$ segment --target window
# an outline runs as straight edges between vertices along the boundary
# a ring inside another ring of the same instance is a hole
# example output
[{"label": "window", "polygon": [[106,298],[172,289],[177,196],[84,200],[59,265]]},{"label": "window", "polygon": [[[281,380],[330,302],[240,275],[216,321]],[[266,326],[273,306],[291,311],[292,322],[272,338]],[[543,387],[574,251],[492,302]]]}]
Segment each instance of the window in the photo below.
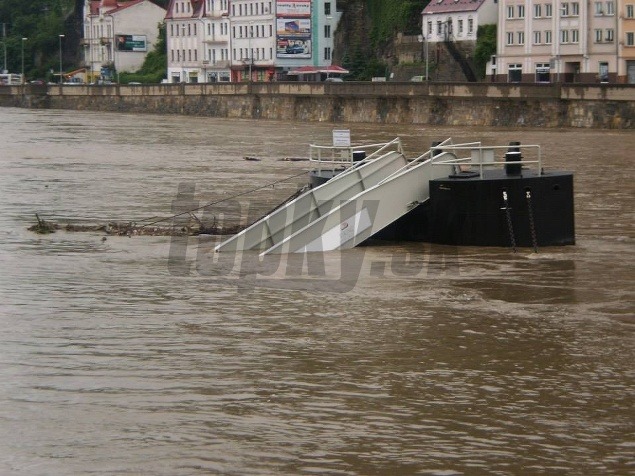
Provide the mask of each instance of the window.
[{"label": "window", "polygon": [[602,2],[595,2],[595,15],[602,15],[603,13],[603,6]]},{"label": "window", "polygon": [[534,18],[540,18],[542,15],[542,5],[540,4],[535,4],[534,7]]},{"label": "window", "polygon": [[324,14],[327,15],[331,15],[331,3],[329,2],[325,2],[324,7]]},{"label": "window", "polygon": [[552,44],[552,32],[551,30],[547,30],[546,32],[545,30],[545,44]]},{"label": "window", "polygon": [[536,63],[536,82],[541,83],[546,83],[550,82],[550,63]]},{"label": "window", "polygon": [[442,33],[442,23],[441,21],[437,21],[437,34],[439,37]]},{"label": "window", "polygon": [[331,25],[325,25],[324,28],[324,37],[326,38],[330,38],[331,36]]},{"label": "window", "polygon": [[507,36],[507,45],[513,45],[513,41],[514,35],[512,32],[508,32],[506,36]]},{"label": "window", "polygon": [[601,43],[602,41],[603,35],[603,31],[600,29],[595,29],[595,42],[597,43]]},{"label": "window", "polygon": [[569,43],[569,31],[567,30],[561,30],[561,39],[560,37],[561,43]]},{"label": "window", "polygon": [[525,42],[525,33],[523,32],[517,32],[518,43],[519,45],[523,45]]},{"label": "window", "polygon": [[474,32],[474,22],[473,18],[469,18],[468,21],[468,35],[472,35]]},{"label": "window", "polygon": [[514,6],[511,6],[511,5],[507,7],[507,18],[509,19],[513,19],[514,17]]},{"label": "window", "polygon": [[614,2],[612,1],[607,1],[606,4],[606,14],[609,15],[614,15],[615,13],[615,9]]},{"label": "window", "polygon": [[579,16],[579,4],[578,2],[575,2],[571,3],[572,16]]},{"label": "window", "polygon": [[569,16],[569,4],[567,3],[562,3],[561,8],[561,15],[564,17]]},{"label": "window", "polygon": [[626,17],[629,18],[635,18],[635,6],[632,4],[628,4],[630,5],[626,5]]},{"label": "window", "polygon": [[525,6],[523,5],[518,5],[517,8],[518,14],[518,18],[524,18],[525,16]]},{"label": "window", "polygon": [[635,46],[635,32],[627,32],[626,35],[626,46]]},{"label": "window", "polygon": [[324,47],[324,60],[330,60],[331,58],[331,49],[330,47],[326,47],[325,49]]},{"label": "window", "polygon": [[606,29],[605,34],[605,38],[606,42],[613,42],[614,40],[614,30],[612,29]]},{"label": "window", "polygon": [[579,30],[575,29],[573,30],[571,30],[571,42],[575,44],[579,43]]},{"label": "window", "polygon": [[545,15],[547,18],[551,18],[552,16],[552,4],[549,3],[545,5]]},{"label": "window", "polygon": [[541,32],[539,31],[534,31],[533,36],[533,43],[536,45],[541,44]]},{"label": "window", "polygon": [[510,64],[508,67],[508,81],[511,82],[520,82],[522,79],[522,65],[520,64]]},{"label": "window", "polygon": [[599,77],[601,82],[608,82],[609,76],[608,62],[600,62],[599,65]]},{"label": "window", "polygon": [[460,37],[463,33],[463,21],[464,20],[460,19],[458,21],[458,34]]}]

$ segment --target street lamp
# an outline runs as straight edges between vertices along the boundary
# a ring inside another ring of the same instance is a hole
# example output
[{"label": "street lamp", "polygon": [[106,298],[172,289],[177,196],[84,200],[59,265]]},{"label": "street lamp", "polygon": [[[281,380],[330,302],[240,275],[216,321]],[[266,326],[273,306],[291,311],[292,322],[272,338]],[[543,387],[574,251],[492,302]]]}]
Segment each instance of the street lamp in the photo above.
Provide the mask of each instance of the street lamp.
[{"label": "street lamp", "polygon": [[21,43],[21,49],[22,69],[22,82],[23,86],[25,82],[25,76],[24,57],[24,45],[28,38],[24,37],[23,37]]},{"label": "street lamp", "polygon": [[428,49],[428,41],[426,37],[426,35],[419,35],[418,40],[422,43],[423,51],[422,53],[425,58],[425,80],[427,83],[429,74]]},{"label": "street lamp", "polygon": [[62,40],[65,36],[64,34],[60,34],[59,37],[59,65],[60,79],[60,83],[58,84],[62,85],[63,81],[62,57]]},{"label": "street lamp", "polygon": [[252,45],[251,41],[253,36],[253,22],[249,22],[249,26],[250,26],[248,39],[249,39],[248,43],[249,49],[248,57],[249,61],[249,82],[253,81],[252,80],[252,74],[253,56]]}]

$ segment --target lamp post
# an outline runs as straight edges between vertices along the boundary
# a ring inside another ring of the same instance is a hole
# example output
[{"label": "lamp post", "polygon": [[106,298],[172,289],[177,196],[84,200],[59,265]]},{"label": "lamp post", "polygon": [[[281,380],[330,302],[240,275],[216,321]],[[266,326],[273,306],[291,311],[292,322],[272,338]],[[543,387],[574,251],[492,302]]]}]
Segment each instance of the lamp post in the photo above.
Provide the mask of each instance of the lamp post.
[{"label": "lamp post", "polygon": [[23,37],[21,43],[21,52],[22,68],[21,73],[22,71],[22,81],[21,81],[24,86],[25,83],[25,68],[24,63],[25,65],[24,56],[24,44],[28,39],[29,38]]},{"label": "lamp post", "polygon": [[7,67],[7,57],[6,36],[6,23],[2,23],[3,31],[3,47],[4,67],[2,72],[6,74],[8,72]]},{"label": "lamp post", "polygon": [[250,30],[249,28],[248,44],[249,50],[248,54],[249,64],[249,82],[253,81],[252,80],[252,76],[253,54],[252,48],[253,26],[253,22],[249,22]]},{"label": "lamp post", "polygon": [[63,81],[63,72],[62,65],[63,67],[62,60],[62,40],[65,36],[64,34],[60,34],[59,37],[59,64],[60,80],[59,84],[62,85]]}]

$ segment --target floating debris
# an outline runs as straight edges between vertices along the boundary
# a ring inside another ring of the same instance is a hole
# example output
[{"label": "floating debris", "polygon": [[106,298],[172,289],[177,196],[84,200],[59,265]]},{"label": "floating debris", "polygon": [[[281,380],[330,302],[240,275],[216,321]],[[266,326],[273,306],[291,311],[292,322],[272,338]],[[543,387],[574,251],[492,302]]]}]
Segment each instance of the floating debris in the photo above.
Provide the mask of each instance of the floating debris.
[{"label": "floating debris", "polygon": [[35,214],[38,223],[28,228],[29,231],[32,231],[38,234],[49,234],[54,233],[58,228],[59,230],[59,225],[52,222],[48,222],[44,220],[40,219],[39,215]]},{"label": "floating debris", "polygon": [[287,157],[279,159],[279,161],[292,162],[309,161],[309,159],[308,158],[292,157]]},{"label": "floating debris", "polygon": [[[132,222],[125,223],[119,222],[110,222],[106,224],[69,224],[63,225],[53,222],[41,220],[37,214],[38,223],[28,228],[28,230],[40,234],[46,234],[55,232],[57,230],[63,230],[69,232],[102,232],[107,235],[116,236],[182,236],[213,235],[232,235],[237,233],[245,227],[240,225],[222,226],[215,223],[209,225],[202,223],[196,223],[191,225],[179,227],[169,226],[150,226],[138,225]],[[103,236],[102,241],[107,239]]]},{"label": "floating debris", "polygon": [[249,161],[260,161],[262,160],[258,158],[253,156],[243,156],[244,160]]}]

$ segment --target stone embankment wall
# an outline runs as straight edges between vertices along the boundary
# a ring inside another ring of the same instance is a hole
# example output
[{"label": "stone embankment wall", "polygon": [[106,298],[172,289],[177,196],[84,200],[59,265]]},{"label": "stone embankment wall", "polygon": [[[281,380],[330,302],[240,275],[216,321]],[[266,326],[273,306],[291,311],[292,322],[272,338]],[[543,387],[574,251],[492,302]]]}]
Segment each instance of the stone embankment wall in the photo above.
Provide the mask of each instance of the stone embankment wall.
[{"label": "stone embankment wall", "polygon": [[413,123],[426,125],[562,127],[635,129],[635,87],[628,85],[520,85],[481,83],[345,83],[251,83],[108,86],[0,86],[0,106],[166,114],[178,114],[230,118],[243,118],[327,122]]}]

